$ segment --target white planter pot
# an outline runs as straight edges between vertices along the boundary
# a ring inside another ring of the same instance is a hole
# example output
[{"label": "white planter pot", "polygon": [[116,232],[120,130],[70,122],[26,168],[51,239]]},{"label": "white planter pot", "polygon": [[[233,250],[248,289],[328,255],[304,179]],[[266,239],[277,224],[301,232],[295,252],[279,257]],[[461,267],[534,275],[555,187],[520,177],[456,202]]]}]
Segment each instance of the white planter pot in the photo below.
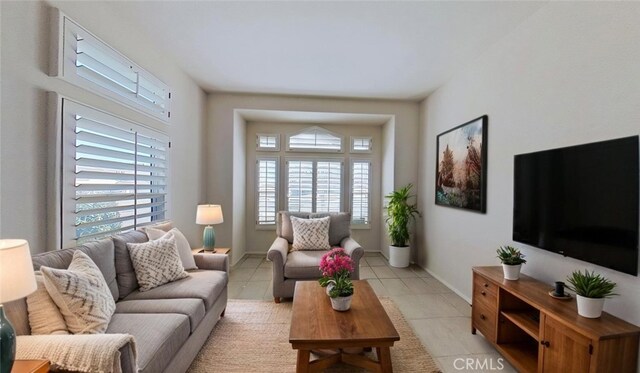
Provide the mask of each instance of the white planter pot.
[{"label": "white planter pot", "polygon": [[342,297],[330,298],[331,300],[332,308],[337,311],[346,311],[350,309],[352,299],[352,295],[347,297]]},{"label": "white planter pot", "polygon": [[393,267],[400,268],[404,268],[409,266],[410,260],[410,253],[411,251],[409,246],[403,247],[389,246],[389,264]]},{"label": "white planter pot", "polygon": [[502,267],[503,265],[504,278],[507,280],[518,280],[519,278],[521,268],[522,264],[514,265],[509,265],[503,264]]},{"label": "white planter pot", "polygon": [[576,295],[577,302],[578,314],[583,317],[590,318],[599,318],[602,314],[605,298],[590,298],[579,295]]}]

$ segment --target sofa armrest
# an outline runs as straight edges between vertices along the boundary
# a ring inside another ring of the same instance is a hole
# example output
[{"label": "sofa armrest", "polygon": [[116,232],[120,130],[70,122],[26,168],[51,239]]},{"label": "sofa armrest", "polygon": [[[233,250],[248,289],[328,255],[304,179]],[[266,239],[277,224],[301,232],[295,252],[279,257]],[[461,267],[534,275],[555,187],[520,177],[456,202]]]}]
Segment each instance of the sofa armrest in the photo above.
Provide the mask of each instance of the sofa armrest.
[{"label": "sofa armrest", "polygon": [[285,238],[277,237],[272,244],[267,254],[267,258],[274,263],[274,267],[278,267],[283,268],[287,258],[288,250],[289,252],[288,242]]},{"label": "sofa armrest", "polygon": [[53,368],[59,371],[120,371],[124,373],[137,373],[137,351],[133,336],[125,334],[82,334],[70,335],[25,335],[17,337],[16,346],[16,359],[32,360],[45,359],[50,361]]},{"label": "sofa armrest", "polygon": [[351,237],[345,237],[341,242],[341,246],[350,257],[354,260],[359,261],[364,254],[364,250],[357,241],[356,241]]},{"label": "sofa armrest", "polygon": [[216,270],[223,271],[229,273],[229,257],[227,254],[205,253],[193,254],[196,265],[198,269],[211,270]]}]

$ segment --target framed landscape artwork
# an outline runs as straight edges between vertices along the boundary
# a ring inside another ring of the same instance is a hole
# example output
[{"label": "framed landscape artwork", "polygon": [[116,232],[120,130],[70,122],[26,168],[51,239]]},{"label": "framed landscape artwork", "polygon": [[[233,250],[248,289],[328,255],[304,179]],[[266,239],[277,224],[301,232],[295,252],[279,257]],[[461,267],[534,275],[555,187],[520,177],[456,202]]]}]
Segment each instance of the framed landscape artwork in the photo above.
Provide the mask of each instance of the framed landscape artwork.
[{"label": "framed landscape artwork", "polygon": [[435,202],[439,205],[465,209],[485,213],[486,209],[487,141],[487,134],[488,116],[484,115],[454,128],[437,136],[437,152]]}]

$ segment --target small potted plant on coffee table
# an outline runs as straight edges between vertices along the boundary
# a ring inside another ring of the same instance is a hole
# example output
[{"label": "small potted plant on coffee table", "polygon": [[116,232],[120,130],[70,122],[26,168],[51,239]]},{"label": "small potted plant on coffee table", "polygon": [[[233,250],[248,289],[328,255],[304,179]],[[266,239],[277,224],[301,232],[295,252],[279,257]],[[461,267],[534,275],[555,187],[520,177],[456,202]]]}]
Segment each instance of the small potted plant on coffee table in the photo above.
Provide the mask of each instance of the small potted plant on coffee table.
[{"label": "small potted plant on coffee table", "polygon": [[343,311],[350,309],[352,297],[354,291],[353,284],[350,277],[353,270],[353,262],[350,256],[345,252],[343,248],[335,248],[321,257],[320,268],[323,276],[319,281],[321,286],[327,287],[327,293],[331,299],[332,307],[334,310]]},{"label": "small potted plant on coffee table", "polygon": [[577,305],[579,315],[588,318],[599,318],[602,314],[605,298],[616,295],[613,291],[617,284],[593,271],[591,272],[585,269],[584,274],[581,270],[575,271],[567,278],[568,288],[576,293]]},{"label": "small potted plant on coffee table", "polygon": [[518,280],[520,274],[521,266],[526,263],[525,256],[517,249],[513,247],[509,246],[501,246],[497,251],[497,256],[500,260],[503,266],[504,278],[507,280]]}]

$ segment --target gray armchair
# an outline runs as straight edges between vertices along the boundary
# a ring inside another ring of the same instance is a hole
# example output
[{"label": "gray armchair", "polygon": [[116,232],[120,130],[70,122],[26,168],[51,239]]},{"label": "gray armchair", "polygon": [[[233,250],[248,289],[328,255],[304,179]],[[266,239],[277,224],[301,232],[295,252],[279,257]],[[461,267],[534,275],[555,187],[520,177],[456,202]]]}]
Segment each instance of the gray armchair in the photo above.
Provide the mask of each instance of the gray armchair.
[{"label": "gray armchair", "polygon": [[293,298],[296,280],[312,280],[319,279],[322,275],[319,269],[320,258],[328,251],[321,250],[313,251],[289,251],[290,244],[293,243],[293,231],[290,216],[305,218],[319,218],[330,216],[329,241],[332,246],[342,247],[351,257],[354,263],[354,271],[351,279],[359,280],[359,262],[364,253],[363,248],[351,237],[350,226],[351,214],[346,212],[334,213],[297,213],[280,211],[277,216],[276,227],[277,237],[268,251],[267,258],[272,262],[273,274],[273,294],[275,302],[279,303],[282,298]]}]

